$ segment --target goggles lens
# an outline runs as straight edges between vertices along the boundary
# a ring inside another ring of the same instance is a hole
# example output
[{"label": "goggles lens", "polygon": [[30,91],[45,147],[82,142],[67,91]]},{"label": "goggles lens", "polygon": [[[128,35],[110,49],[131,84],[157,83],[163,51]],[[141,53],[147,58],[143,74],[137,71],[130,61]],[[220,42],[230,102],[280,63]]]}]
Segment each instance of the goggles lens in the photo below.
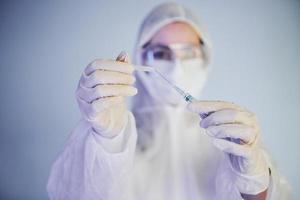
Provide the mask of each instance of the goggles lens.
[{"label": "goggles lens", "polygon": [[203,57],[203,53],[201,48],[200,45],[190,44],[185,44],[177,43],[179,44],[174,44],[166,46],[167,45],[162,45],[158,44],[154,45],[150,45],[145,49],[144,54],[146,60],[158,60],[173,61],[177,59],[184,60],[194,59],[197,58],[201,58]]}]

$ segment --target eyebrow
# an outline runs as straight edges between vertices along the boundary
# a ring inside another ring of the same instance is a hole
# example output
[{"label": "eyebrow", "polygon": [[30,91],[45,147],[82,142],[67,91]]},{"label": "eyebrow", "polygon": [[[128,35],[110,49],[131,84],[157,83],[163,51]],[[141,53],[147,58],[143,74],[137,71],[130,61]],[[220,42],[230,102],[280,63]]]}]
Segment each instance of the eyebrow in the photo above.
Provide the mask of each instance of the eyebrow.
[{"label": "eyebrow", "polygon": [[[148,47],[149,47],[150,43],[151,45],[151,40],[149,40],[149,41],[145,43],[142,47],[144,49]],[[203,40],[201,40],[203,39],[199,37],[199,43],[201,46],[205,46],[205,44]],[[164,47],[168,47],[165,45],[159,44],[159,46]]]},{"label": "eyebrow", "polygon": [[142,47],[144,49],[148,47],[150,45],[151,41],[150,39],[149,41],[145,43]]}]

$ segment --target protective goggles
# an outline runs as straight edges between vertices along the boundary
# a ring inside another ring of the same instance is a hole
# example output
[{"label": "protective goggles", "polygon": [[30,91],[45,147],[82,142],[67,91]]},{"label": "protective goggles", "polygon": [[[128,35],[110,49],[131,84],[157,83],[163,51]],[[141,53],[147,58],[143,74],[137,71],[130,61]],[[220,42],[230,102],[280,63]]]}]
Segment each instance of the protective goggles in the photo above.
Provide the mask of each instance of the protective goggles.
[{"label": "protective goggles", "polygon": [[154,45],[150,44],[146,47],[144,48],[143,55],[143,59],[146,60],[156,60],[173,61],[178,59],[181,60],[188,60],[198,58],[204,58],[204,53],[200,45],[193,44],[187,43],[177,43],[175,44],[168,45],[156,44]]}]

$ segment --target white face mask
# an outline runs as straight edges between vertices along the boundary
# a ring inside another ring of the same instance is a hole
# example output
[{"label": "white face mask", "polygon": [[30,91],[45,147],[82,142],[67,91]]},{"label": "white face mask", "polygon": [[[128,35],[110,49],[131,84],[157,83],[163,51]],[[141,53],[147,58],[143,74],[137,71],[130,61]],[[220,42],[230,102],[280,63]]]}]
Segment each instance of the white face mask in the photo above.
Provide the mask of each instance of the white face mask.
[{"label": "white face mask", "polygon": [[[197,59],[181,60],[175,60],[174,62],[166,61],[152,61],[151,66],[154,67],[170,81],[175,84],[182,89],[188,92],[192,95],[198,97],[205,83],[207,76],[208,70],[204,63],[202,59],[196,58]],[[183,99],[173,88],[154,72],[149,72],[151,73],[141,75],[143,80],[144,85],[147,89],[151,96],[158,102],[170,104],[176,106],[185,102]]]}]

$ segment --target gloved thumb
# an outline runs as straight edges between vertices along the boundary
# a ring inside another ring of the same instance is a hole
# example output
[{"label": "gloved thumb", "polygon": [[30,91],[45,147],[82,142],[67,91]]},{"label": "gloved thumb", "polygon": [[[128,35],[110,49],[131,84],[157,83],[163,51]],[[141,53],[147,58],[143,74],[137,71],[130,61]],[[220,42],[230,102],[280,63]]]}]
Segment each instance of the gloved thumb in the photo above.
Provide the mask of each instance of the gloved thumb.
[{"label": "gloved thumb", "polygon": [[206,112],[205,105],[203,105],[202,101],[195,101],[188,103],[187,108],[190,111],[195,113],[202,114]]},{"label": "gloved thumb", "polygon": [[118,56],[116,59],[116,61],[125,62],[126,63],[130,63],[130,58],[128,53],[124,51],[122,51]]},{"label": "gloved thumb", "polygon": [[191,102],[187,105],[187,109],[192,112],[196,113],[200,115],[202,119],[206,118],[207,116],[216,111],[215,106],[214,108],[214,103],[209,101],[200,101],[196,100]]}]

